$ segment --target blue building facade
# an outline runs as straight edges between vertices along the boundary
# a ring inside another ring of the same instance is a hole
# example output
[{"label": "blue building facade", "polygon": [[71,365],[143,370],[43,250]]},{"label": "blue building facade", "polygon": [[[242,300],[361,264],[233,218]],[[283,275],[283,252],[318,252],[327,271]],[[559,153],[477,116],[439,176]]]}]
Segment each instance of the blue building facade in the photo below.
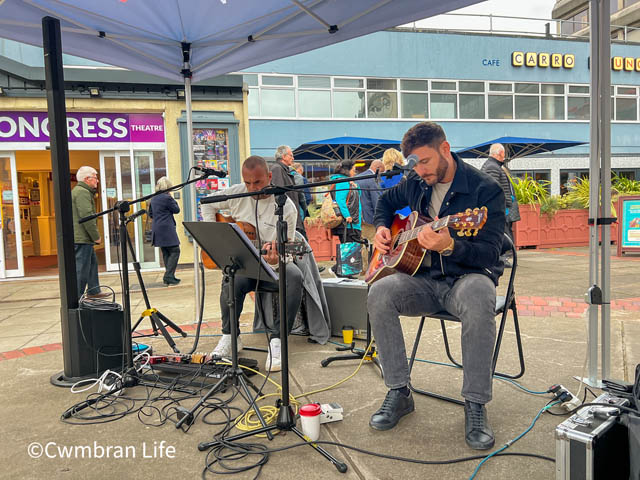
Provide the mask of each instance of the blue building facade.
[{"label": "blue building facade", "polygon": [[[502,136],[512,136],[589,141],[590,92],[589,41],[533,37],[398,30],[377,33],[245,70],[244,78],[249,88],[249,114],[252,153],[271,158],[277,145],[288,144],[294,148],[310,141],[341,136],[356,136],[400,140],[406,130],[418,121],[431,120],[442,124],[453,149],[458,150]],[[612,166],[615,172],[636,179],[640,178],[640,117],[639,112],[640,46],[632,44],[612,44],[612,116]],[[588,172],[588,144],[550,154],[514,160],[510,168],[519,175],[529,174],[552,182],[551,193],[560,193],[567,180]],[[483,159],[469,161],[480,166]]]}]

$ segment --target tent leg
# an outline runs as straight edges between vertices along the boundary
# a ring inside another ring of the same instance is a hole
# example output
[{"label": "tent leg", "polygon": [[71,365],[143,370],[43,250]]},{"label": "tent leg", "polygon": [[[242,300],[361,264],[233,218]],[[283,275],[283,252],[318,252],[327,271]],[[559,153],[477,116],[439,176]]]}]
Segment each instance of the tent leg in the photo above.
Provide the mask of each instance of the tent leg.
[{"label": "tent leg", "polygon": [[[605,0],[590,0],[591,29],[590,34],[592,64],[591,69],[590,182],[590,200],[589,217],[592,221],[590,228],[589,259],[590,259],[588,300],[589,304],[588,343],[588,376],[584,381],[591,386],[600,386],[602,378],[607,378],[610,373],[610,229],[609,223],[600,221],[611,217],[610,206],[611,167],[610,162],[610,74],[609,70],[610,56],[610,21],[609,2]],[[600,312],[601,358],[601,376],[598,378],[598,316]],[[599,239],[602,243],[599,249]]]},{"label": "tent leg", "polygon": [[[193,139],[192,99],[191,94],[191,78],[186,75],[184,79],[185,91],[187,126],[188,160],[190,167],[194,166]],[[194,267],[193,271],[194,279],[194,293],[195,297],[194,308],[194,323],[199,320],[201,290],[200,279],[198,272],[199,256],[199,245],[193,240],[193,261]],[[193,221],[197,221],[197,207],[195,183],[190,184],[191,212]]]}]

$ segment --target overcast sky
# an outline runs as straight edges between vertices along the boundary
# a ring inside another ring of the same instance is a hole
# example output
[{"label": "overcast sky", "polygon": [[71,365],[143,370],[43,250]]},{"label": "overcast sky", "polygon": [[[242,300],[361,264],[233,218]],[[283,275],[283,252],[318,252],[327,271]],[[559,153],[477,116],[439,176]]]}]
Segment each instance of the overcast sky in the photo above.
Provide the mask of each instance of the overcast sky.
[{"label": "overcast sky", "polygon": [[[550,19],[555,0],[489,0],[450,13],[463,13],[467,14],[496,15],[542,19],[538,21],[533,20],[493,19],[493,28],[499,30],[535,32],[544,32],[544,24]],[[463,17],[444,15],[416,22],[416,26],[427,28],[454,29],[476,29],[489,30],[489,18]],[[553,24],[552,31],[556,31]]]}]

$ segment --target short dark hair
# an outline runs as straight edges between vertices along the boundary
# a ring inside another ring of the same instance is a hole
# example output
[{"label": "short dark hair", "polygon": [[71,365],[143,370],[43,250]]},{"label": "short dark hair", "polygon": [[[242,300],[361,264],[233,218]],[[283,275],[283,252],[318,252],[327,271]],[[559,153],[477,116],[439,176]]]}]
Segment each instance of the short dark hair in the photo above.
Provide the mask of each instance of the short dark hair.
[{"label": "short dark hair", "polygon": [[242,168],[246,168],[248,170],[252,170],[260,166],[268,173],[269,169],[266,160],[260,156],[255,155],[247,158],[243,163]]},{"label": "short dark hair", "polygon": [[404,135],[401,146],[403,154],[405,158],[416,148],[427,146],[434,148],[438,148],[442,142],[446,140],[446,136],[441,126],[433,122],[421,122],[410,128]]},{"label": "short dark hair", "polygon": [[336,167],[334,170],[334,174],[339,174],[343,175],[348,176],[350,171],[353,167],[355,162],[352,160],[342,160]]}]

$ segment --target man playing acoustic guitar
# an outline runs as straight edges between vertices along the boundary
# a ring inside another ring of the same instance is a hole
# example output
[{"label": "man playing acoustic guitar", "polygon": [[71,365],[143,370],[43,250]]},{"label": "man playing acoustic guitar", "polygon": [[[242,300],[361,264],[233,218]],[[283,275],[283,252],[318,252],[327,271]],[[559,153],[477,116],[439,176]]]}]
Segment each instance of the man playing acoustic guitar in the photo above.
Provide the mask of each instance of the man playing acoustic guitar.
[{"label": "man playing acoustic guitar", "polygon": [[414,276],[400,272],[374,279],[368,295],[368,312],[384,373],[385,384],[390,389],[381,407],[370,419],[370,426],[377,430],[392,429],[401,418],[414,410],[414,402],[408,386],[409,376],[403,333],[398,316],[420,316],[445,310],[462,320],[462,354],[464,369],[462,395],[465,399],[465,441],[473,449],[490,449],[494,444],[494,435],[487,418],[485,404],[492,399],[492,356],[496,334],[494,313],[496,298],[496,285],[504,267],[499,261],[505,222],[505,201],[502,189],[493,179],[459,159],[451,150],[441,125],[424,121],[407,130],[402,142],[402,151],[405,157],[415,155],[416,164],[406,180],[385,192],[378,202],[374,221],[377,229],[374,244],[381,255],[390,252],[395,246],[391,228],[395,211],[408,205],[414,211],[433,219],[486,206],[488,213],[484,227],[474,236],[451,236],[448,227],[437,231],[428,226],[421,229],[417,236],[418,245],[428,250]]},{"label": "man playing acoustic guitar", "polygon": [[[264,258],[270,265],[277,265],[278,259],[276,248],[276,229],[277,217],[275,213],[276,202],[273,195],[250,196],[232,199],[223,202],[201,205],[203,221],[215,221],[217,210],[227,210],[237,223],[244,223],[254,226],[259,240],[265,253]],[[228,195],[259,191],[271,183],[271,173],[264,158],[257,156],[250,156],[243,162],[241,173],[244,182],[212,195],[224,194]],[[303,286],[303,276],[298,266],[289,261],[286,265],[286,275],[287,279],[286,290],[288,331],[290,330],[300,306]],[[222,316],[222,337],[212,354],[227,358],[231,356],[230,313],[227,303],[230,294],[228,283],[223,282],[220,298],[220,305]],[[275,315],[273,329],[268,328],[270,341],[266,365],[267,371],[281,371],[280,338],[280,327],[279,316]],[[234,282],[235,292],[236,318],[233,320],[237,323],[242,312],[245,296],[256,288],[256,280],[244,277],[237,277]],[[288,198],[284,206],[284,219],[287,223],[287,234],[289,242],[294,239],[298,213],[296,207]],[[239,352],[243,346],[239,335],[237,342]]]}]

